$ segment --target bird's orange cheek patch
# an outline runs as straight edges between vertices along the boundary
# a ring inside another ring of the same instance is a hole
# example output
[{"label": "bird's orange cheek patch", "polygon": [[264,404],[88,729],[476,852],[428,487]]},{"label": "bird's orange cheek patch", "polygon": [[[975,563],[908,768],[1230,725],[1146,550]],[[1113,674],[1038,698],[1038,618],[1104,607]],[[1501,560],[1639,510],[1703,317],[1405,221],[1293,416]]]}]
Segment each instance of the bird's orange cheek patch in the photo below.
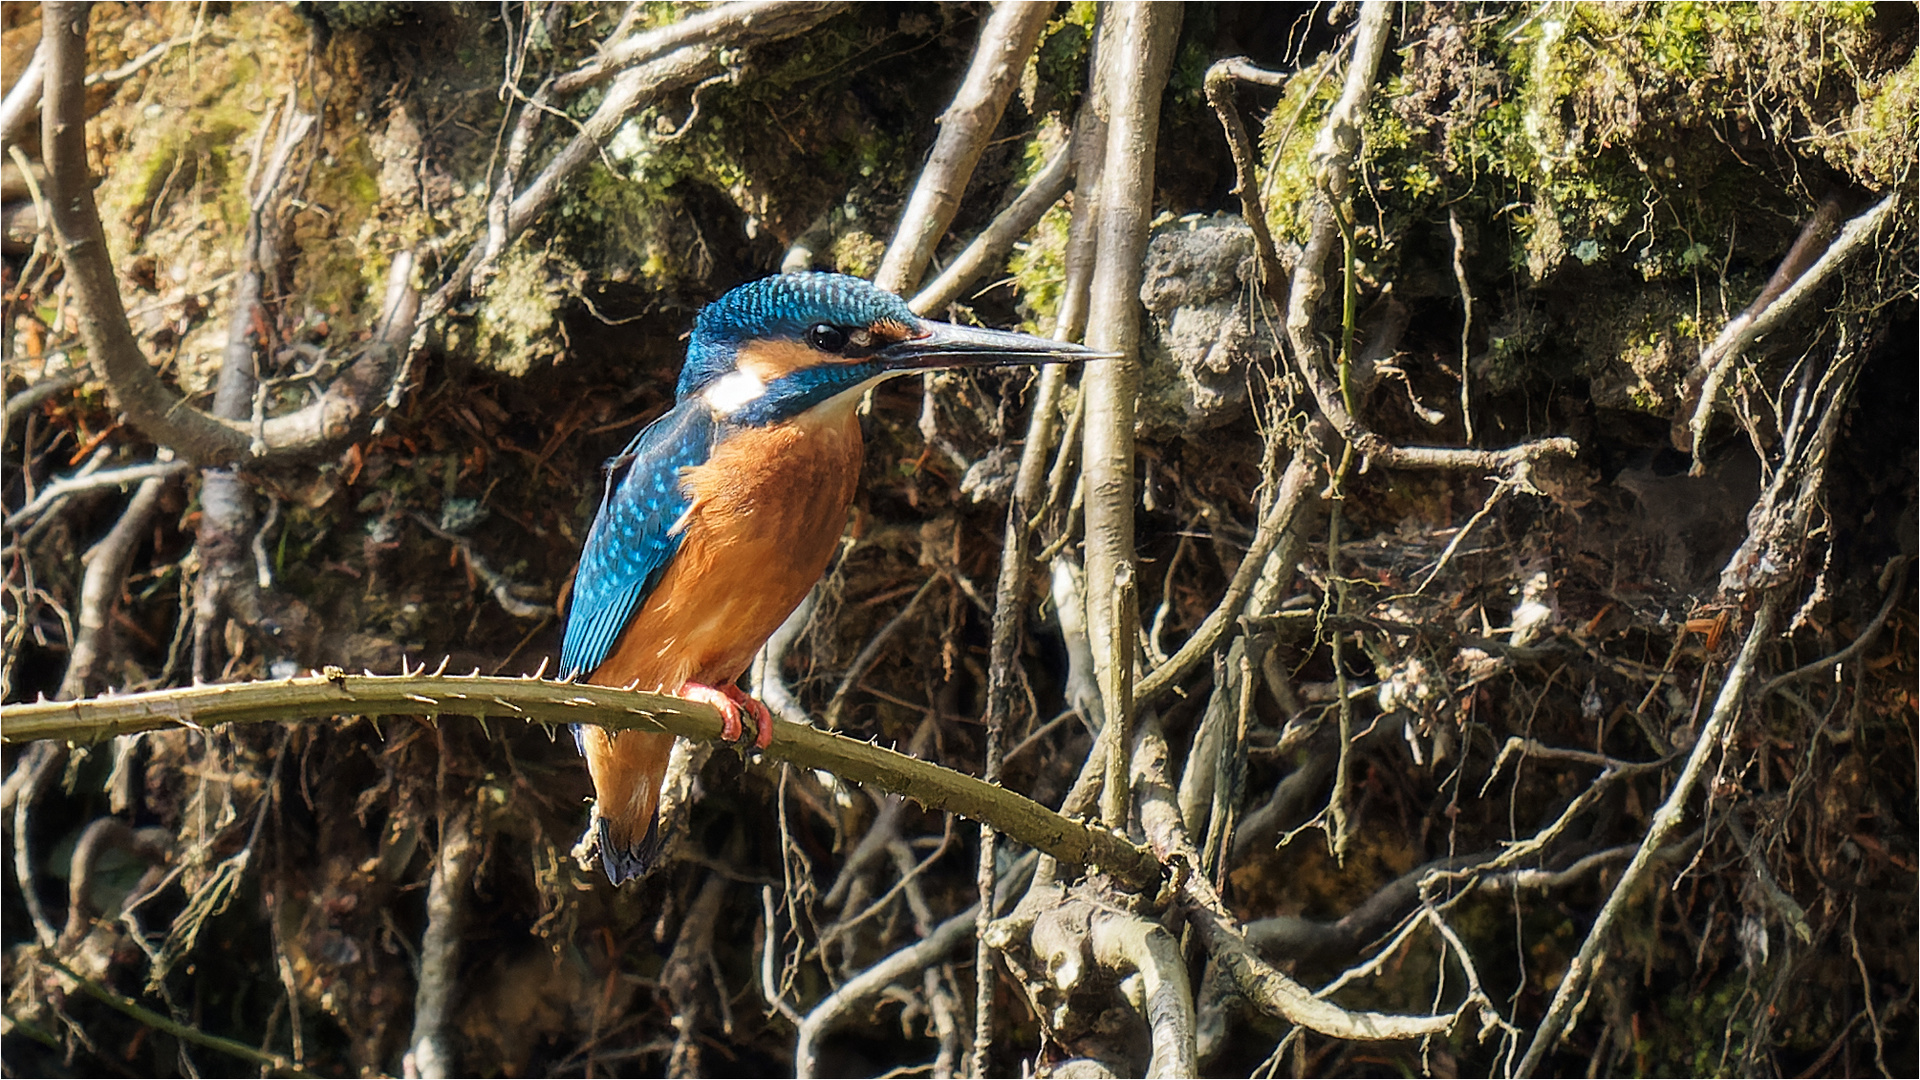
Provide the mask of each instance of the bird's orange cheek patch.
[{"label": "bird's orange cheek patch", "polygon": [[796,371],[833,358],[798,342],[788,341],[765,341],[746,344],[739,350],[736,361],[738,370],[748,373],[766,385]]}]

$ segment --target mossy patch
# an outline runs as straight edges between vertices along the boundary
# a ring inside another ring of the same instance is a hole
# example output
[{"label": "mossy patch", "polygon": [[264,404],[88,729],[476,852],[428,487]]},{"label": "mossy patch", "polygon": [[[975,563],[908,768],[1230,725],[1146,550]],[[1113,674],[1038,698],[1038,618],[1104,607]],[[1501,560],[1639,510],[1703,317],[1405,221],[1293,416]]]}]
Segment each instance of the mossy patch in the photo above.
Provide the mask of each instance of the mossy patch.
[{"label": "mossy patch", "polygon": [[472,339],[454,338],[450,345],[470,347],[487,366],[514,376],[523,376],[538,366],[550,363],[563,352],[563,340],[554,329],[571,287],[578,287],[577,277],[557,254],[525,245],[514,245],[501,256],[485,289],[486,302],[479,306]]},{"label": "mossy patch", "polygon": [[[1449,215],[1467,224],[1473,239],[1469,272],[1490,282],[1512,273],[1534,288],[1557,288],[1558,278],[1676,286],[1656,344],[1623,353],[1579,350],[1573,370],[1635,375],[1610,396],[1643,407],[1667,407],[1678,397],[1672,376],[1722,319],[1750,300],[1829,184],[1821,178],[1831,167],[1840,182],[1879,192],[1911,181],[1916,139],[1916,71],[1911,22],[1863,4],[1627,3],[1496,7],[1470,21],[1434,8],[1414,9],[1364,121],[1365,151],[1352,213],[1358,257],[1371,275],[1395,282],[1402,295],[1453,293]],[[1276,236],[1303,239],[1308,151],[1339,89],[1341,73],[1308,67],[1288,80],[1262,131],[1262,183]],[[1622,345],[1631,334],[1588,335]]]}]

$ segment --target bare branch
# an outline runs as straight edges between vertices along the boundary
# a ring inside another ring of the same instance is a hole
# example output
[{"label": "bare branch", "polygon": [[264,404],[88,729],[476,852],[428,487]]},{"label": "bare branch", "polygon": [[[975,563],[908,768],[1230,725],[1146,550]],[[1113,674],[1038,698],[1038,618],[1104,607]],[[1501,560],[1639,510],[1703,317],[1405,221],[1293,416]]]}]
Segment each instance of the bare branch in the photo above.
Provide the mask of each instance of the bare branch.
[{"label": "bare branch", "polygon": [[[574,136],[508,206],[504,231],[505,243],[518,236],[553,203],[563,185],[594,160],[601,147],[642,104],[663,93],[695,84],[727,69],[732,52],[749,45],[797,36],[844,9],[846,3],[731,3],[707,12],[700,33],[671,38],[679,44],[615,75],[600,105],[581,125]],[[431,321],[467,292],[491,245],[478,242],[423,306],[421,319]]]},{"label": "bare branch", "polygon": [[49,205],[58,248],[66,266],[90,359],[136,427],[197,461],[227,461],[245,456],[248,440],[244,432],[185,406],[177,394],[162,384],[135,341],[124,310],[92,192],[85,138],[84,84],[89,4],[63,1],[44,5],[42,50],[47,54],[47,84],[43,105],[43,157],[48,170]]},{"label": "bare branch", "polygon": [[46,69],[47,48],[44,41],[36,48],[33,56],[0,103],[0,143],[12,146],[25,128],[27,121],[40,107]]},{"label": "bare branch", "polygon": [[88,4],[57,1],[46,6],[44,20],[47,49],[47,87],[43,103],[44,159],[47,165],[51,222],[75,301],[90,360],[131,423],[149,437],[201,465],[225,464],[257,457],[312,452],[351,433],[377,401],[396,359],[395,343],[410,339],[417,300],[396,302],[391,283],[410,279],[414,263],[406,252],[395,257],[383,329],[343,379],[337,380],[317,401],[292,414],[267,420],[257,429],[249,422],[221,419],[194,408],[161,381],[132,335],[93,196],[86,154],[84,109],[85,49]]},{"label": "bare branch", "polygon": [[1497,851],[1442,858],[1417,867],[1380,887],[1341,918],[1326,922],[1295,916],[1268,917],[1249,922],[1243,930],[1247,942],[1274,958],[1292,962],[1345,959],[1360,950],[1420,901],[1425,883],[1437,873],[1466,871],[1493,860]]},{"label": "bare branch", "polygon": [[627,69],[692,45],[700,45],[709,35],[723,35],[738,27],[761,23],[820,15],[809,27],[849,6],[844,3],[828,3],[817,0],[744,0],[692,14],[677,23],[638,33],[604,49],[599,55],[576,70],[553,81],[554,94],[571,94],[611,78]]},{"label": "bare branch", "polygon": [[1168,77],[1182,12],[1173,4],[1136,4],[1108,8],[1098,50],[1110,117],[1096,229],[1096,259],[1090,293],[1087,344],[1120,358],[1089,366],[1081,386],[1087,409],[1083,439],[1083,465],[1086,488],[1085,529],[1086,615],[1109,725],[1114,722],[1116,686],[1111,668],[1115,655],[1131,664],[1134,648],[1131,640],[1116,648],[1113,599],[1119,567],[1135,559],[1135,410],[1139,379],[1140,289],[1152,207],[1161,92]]},{"label": "bare branch", "polygon": [[72,476],[59,478],[42,488],[32,501],[9,517],[6,523],[7,529],[22,530],[56,502],[79,493],[104,487],[120,486],[157,478],[166,478],[188,471],[192,466],[185,462],[158,462],[142,465],[96,471],[84,470]]},{"label": "bare branch", "polygon": [[675,1035],[666,1073],[672,1077],[686,1077],[706,1075],[700,1064],[702,1014],[709,1008],[703,991],[712,983],[715,934],[728,879],[721,874],[710,872],[680,922],[675,943],[661,975],[671,1005]]},{"label": "bare branch", "polygon": [[427,904],[428,926],[422,941],[412,1032],[406,1057],[407,1075],[432,1078],[458,1074],[450,1040],[454,1023],[453,1008],[457,995],[461,935],[468,890],[481,853],[474,829],[474,813],[470,805],[463,805],[442,819],[440,840],[431,877]]},{"label": "bare branch", "polygon": [[1463,322],[1461,332],[1460,371],[1460,403],[1465,438],[1468,443],[1475,441],[1472,411],[1470,342],[1473,325],[1473,296],[1464,263],[1466,242],[1456,209],[1450,208],[1448,222],[1453,243],[1452,267],[1463,305]]},{"label": "bare branch", "polygon": [[870,967],[823,999],[800,1023],[794,1053],[794,1064],[796,1077],[805,1078],[817,1076],[819,1042],[852,1008],[894,983],[918,973],[943,959],[972,934],[979,908],[976,904],[941,923],[931,934]]},{"label": "bare branch", "polygon": [[1411,1038],[1448,1031],[1469,1007],[1486,1005],[1469,997],[1455,1013],[1432,1016],[1404,1016],[1349,1010],[1320,998],[1260,958],[1205,874],[1196,871],[1202,864],[1187,835],[1167,773],[1167,745],[1157,722],[1143,722],[1134,758],[1133,782],[1142,828],[1154,850],[1169,862],[1186,866],[1177,879],[1189,919],[1213,957],[1224,966],[1243,993],[1260,1009],[1318,1032],[1338,1038],[1376,1040]]},{"label": "bare branch", "polygon": [[783,671],[785,655],[806,629],[815,609],[819,590],[817,585],[767,641],[755,659],[751,683],[754,695],[769,707],[775,716],[792,723],[811,724],[811,719],[806,709],[795,697],[785,681]]},{"label": "bare branch", "polygon": [[1786,684],[1812,676],[1840,664],[1849,662],[1866,647],[1884,626],[1895,607],[1905,597],[1905,587],[1910,561],[1905,557],[1895,557],[1900,564],[1894,581],[1878,611],[1865,628],[1850,644],[1833,653],[1773,678],[1760,690],[1760,696],[1765,697]]},{"label": "bare branch", "polygon": [[1166,928],[1137,914],[1107,909],[1094,915],[1088,940],[1095,962],[1123,976],[1136,972],[1141,980],[1142,1013],[1151,1034],[1151,1056],[1145,1075],[1149,1077],[1189,1077],[1198,1075],[1194,999],[1178,940]]},{"label": "bare branch", "polygon": [[1758,299],[1726,325],[1713,343],[1702,352],[1697,367],[1705,375],[1689,425],[1693,458],[1692,476],[1705,474],[1701,457],[1706,431],[1722,383],[1734,364],[1754,342],[1776,328],[1877,235],[1899,199],[1891,194],[1848,222],[1815,261],[1783,288],[1780,276],[1803,264],[1812,242],[1824,237],[1824,214],[1816,214]]},{"label": "bare branch", "polygon": [[904,294],[917,284],[959,206],[959,202],[1019,80],[1027,58],[1032,54],[1053,11],[1052,5],[1039,3],[1007,3],[996,5],[984,26],[968,74],[950,106],[939,119],[940,130],[874,281],[883,290]]},{"label": "bare branch", "polygon": [[69,755],[66,747],[55,743],[46,743],[29,747],[18,759],[6,782],[7,796],[4,810],[12,815],[13,865],[22,900],[41,947],[51,949],[59,937],[45,912],[36,884],[35,863],[32,853],[30,822],[32,806],[42,792],[64,771]]},{"label": "bare branch", "polygon": [[30,411],[46,400],[76,388],[84,383],[88,373],[83,368],[73,368],[40,380],[27,388],[7,398],[4,413],[4,425],[10,429]]},{"label": "bare branch", "polygon": [[[45,17],[50,43],[44,123],[55,232],[80,307],[90,355],[134,426],[199,464],[222,464],[248,458],[309,451],[351,433],[383,397],[418,317],[434,318],[467,289],[488,248],[477,243],[422,309],[416,297],[396,304],[390,288],[387,326],[355,366],[317,401],[293,414],[266,420],[259,428],[194,411],[160,381],[133,338],[118,293],[86,170],[82,105],[87,11],[85,4],[55,4]],[[504,233],[509,241],[542,213],[558,192],[644,99],[706,79],[725,67],[729,49],[801,33],[846,6],[834,3],[733,4],[704,16],[698,32],[680,31],[657,40],[680,44],[616,76],[606,98],[582,129],[508,207]],[[411,257],[396,260],[396,280],[412,276]]]},{"label": "bare branch", "polygon": [[1073,168],[1073,145],[1071,141],[1062,146],[1016,197],[935,279],[912,298],[908,306],[922,315],[937,311],[953,301],[983,273],[1000,262],[1064,194],[1071,180]]},{"label": "bare branch", "polygon": [[1236,192],[1240,197],[1243,217],[1253,234],[1262,272],[1262,289],[1277,303],[1284,302],[1278,291],[1286,277],[1262,204],[1251,142],[1233,97],[1233,81],[1249,81],[1264,85],[1276,85],[1280,80],[1276,74],[1257,67],[1243,57],[1218,61],[1208,69],[1204,85],[1206,96],[1222,125],[1236,172]]},{"label": "bare branch", "polygon": [[1115,563],[1115,579],[1110,595],[1112,603],[1110,649],[1107,666],[1109,674],[1106,709],[1107,721],[1099,733],[1098,742],[1103,748],[1106,774],[1100,802],[1102,819],[1109,829],[1124,831],[1128,824],[1131,801],[1130,768],[1133,735],[1135,695],[1134,691],[1139,620],[1133,565],[1129,560]]},{"label": "bare branch", "polygon": [[143,480],[123,514],[107,535],[86,553],[77,630],[59,693],[61,698],[70,700],[85,696],[103,654],[112,607],[119,596],[137,543],[145,536],[168,480],[163,476],[151,476]]},{"label": "bare branch", "polygon": [[[1060,436],[1060,404],[1066,388],[1066,367],[1054,364],[1041,372],[1006,521],[993,616],[988,675],[984,780],[997,784],[1004,761],[1004,730],[1011,711],[1030,567],[1033,525],[1030,517],[1041,501],[1047,482],[1048,458]],[[990,827],[982,826],[976,882],[983,903],[976,938],[976,986],[974,1042],[971,1075],[986,1076],[993,1038],[994,950],[987,933],[992,914],[984,905],[996,888],[998,837]],[[1071,171],[1077,171],[1084,192],[1098,185],[1105,130],[1091,101],[1082,107],[1073,135],[1064,150]],[[1092,262],[1086,258],[1070,259],[1052,336],[1069,341],[1082,331]],[[1079,201],[1069,227],[1069,250],[1086,247],[1092,232],[1094,199]],[[965,253],[928,291],[935,290],[968,259]]]},{"label": "bare branch", "polygon": [[134,828],[118,817],[108,814],[94,819],[82,833],[72,852],[69,880],[69,904],[67,922],[61,936],[62,951],[68,951],[91,930],[97,917],[112,914],[95,909],[94,900],[103,858],[110,852],[125,853],[154,866],[164,865],[171,856],[173,835],[170,830],[157,827]]}]

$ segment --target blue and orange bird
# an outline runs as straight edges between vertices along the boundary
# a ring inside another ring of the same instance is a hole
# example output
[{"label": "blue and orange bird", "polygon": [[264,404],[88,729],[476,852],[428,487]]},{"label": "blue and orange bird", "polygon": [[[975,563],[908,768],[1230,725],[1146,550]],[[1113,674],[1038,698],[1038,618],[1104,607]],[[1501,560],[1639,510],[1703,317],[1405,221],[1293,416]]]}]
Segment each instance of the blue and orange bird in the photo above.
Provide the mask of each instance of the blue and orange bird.
[{"label": "blue and orange bird", "polygon": [[[761,647],[822,575],[843,530],[865,454],[855,407],[865,389],[891,376],[937,368],[1026,365],[1096,357],[1082,347],[1016,333],[962,327],[920,318],[898,297],[857,278],[824,272],[769,277],[738,287],[703,309],[696,318],[673,408],[638,434],[608,465],[603,497],[580,558],[563,645],[560,675],[596,684],[659,691],[711,705],[722,714],[724,738],[741,739],[743,712],[754,721],[756,745],[766,747],[774,734],[769,711],[734,684]],[[596,790],[592,829],[606,873],[615,885],[643,873],[660,848],[656,812],[673,735],[581,725],[574,731]]]}]

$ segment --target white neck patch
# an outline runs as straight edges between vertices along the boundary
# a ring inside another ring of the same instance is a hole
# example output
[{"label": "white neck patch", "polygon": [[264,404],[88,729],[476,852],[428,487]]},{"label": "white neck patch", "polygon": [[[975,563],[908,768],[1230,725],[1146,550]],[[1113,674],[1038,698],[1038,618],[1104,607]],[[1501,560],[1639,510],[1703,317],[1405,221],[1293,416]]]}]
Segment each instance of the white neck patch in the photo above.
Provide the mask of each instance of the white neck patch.
[{"label": "white neck patch", "polygon": [[736,370],[723,376],[711,384],[703,393],[703,397],[713,411],[719,415],[728,416],[763,396],[767,390],[765,384],[751,373],[741,370]]}]

